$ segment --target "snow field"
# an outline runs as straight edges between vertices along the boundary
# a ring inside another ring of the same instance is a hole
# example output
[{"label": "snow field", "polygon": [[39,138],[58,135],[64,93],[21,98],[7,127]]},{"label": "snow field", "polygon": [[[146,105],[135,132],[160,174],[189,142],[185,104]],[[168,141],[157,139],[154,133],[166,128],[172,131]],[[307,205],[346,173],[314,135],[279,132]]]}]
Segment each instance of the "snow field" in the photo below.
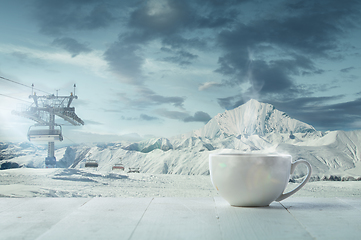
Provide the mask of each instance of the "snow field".
[{"label": "snow field", "polygon": [[118,172],[106,172],[84,169],[32,169],[21,168],[0,171],[0,197],[192,197],[217,196],[217,192],[212,185],[209,176],[195,176],[181,175],[159,174],[133,173],[126,174]]},{"label": "snow field", "polygon": [[[115,172],[106,172],[84,169],[34,169],[20,168],[0,171],[0,197],[92,197],[124,197],[128,198],[159,197],[206,197],[219,196],[217,191],[213,187],[209,176],[195,175],[159,174],[136,173],[126,174]],[[292,196],[303,197],[361,197],[361,181],[318,181],[306,183],[305,187]],[[289,183],[286,189],[286,192],[296,187],[299,183]]]}]

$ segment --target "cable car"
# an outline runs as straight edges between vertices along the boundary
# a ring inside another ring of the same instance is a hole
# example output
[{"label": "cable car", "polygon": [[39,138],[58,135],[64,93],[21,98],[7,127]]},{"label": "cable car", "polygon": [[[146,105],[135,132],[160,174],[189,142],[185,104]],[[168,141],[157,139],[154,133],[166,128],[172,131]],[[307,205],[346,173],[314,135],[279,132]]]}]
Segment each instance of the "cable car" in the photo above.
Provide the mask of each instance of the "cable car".
[{"label": "cable car", "polygon": [[129,168],[128,173],[140,173],[140,168],[135,167],[133,168]]},{"label": "cable car", "polygon": [[86,160],[85,167],[88,168],[88,167],[97,168],[98,166],[98,162],[97,164],[96,160],[88,160],[87,162]]},{"label": "cable car", "polygon": [[112,170],[123,170],[124,172],[124,166],[121,164],[115,164],[112,168]]},{"label": "cable car", "polygon": [[63,141],[62,129],[63,128],[59,125],[53,127],[57,127],[57,129],[47,129],[41,128],[45,126],[40,126],[34,125],[30,127],[29,126],[28,134],[27,134],[29,142],[30,141],[45,141],[50,142],[59,141]]}]

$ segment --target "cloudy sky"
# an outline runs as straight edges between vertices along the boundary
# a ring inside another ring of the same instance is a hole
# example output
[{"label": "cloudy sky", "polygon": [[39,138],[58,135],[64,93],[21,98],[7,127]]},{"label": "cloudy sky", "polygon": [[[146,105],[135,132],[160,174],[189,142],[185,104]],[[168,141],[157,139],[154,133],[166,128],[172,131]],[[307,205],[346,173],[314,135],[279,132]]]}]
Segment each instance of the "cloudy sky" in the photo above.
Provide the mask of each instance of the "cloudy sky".
[{"label": "cloudy sky", "polygon": [[79,127],[64,126],[65,141],[110,141],[156,137],[169,137],[200,128],[215,115],[243,104],[252,98],[271,104],[292,117],[312,125],[320,131],[361,129],[361,6],[358,0],[299,1],[203,0],[153,0],[147,1],[127,0],[17,0],[11,1],[1,0],[0,15],[0,76],[15,82],[0,79],[0,141],[26,141],[26,131],[33,122],[11,114],[11,110],[20,110],[30,105],[31,83],[35,86],[38,95],[52,93],[67,96],[73,91],[73,84],[77,84],[76,93],[79,98],[73,102],[77,113],[84,121],[86,125]]}]

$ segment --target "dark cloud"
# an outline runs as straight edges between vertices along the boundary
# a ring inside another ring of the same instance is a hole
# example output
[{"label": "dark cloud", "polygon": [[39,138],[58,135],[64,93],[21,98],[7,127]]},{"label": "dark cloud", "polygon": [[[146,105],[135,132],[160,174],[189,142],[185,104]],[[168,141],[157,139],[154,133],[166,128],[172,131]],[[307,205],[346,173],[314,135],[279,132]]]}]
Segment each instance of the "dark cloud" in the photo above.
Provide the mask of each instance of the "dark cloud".
[{"label": "dark cloud", "polygon": [[199,111],[194,114],[194,116],[189,115],[188,113],[177,111],[170,111],[166,109],[157,109],[156,112],[159,115],[166,118],[173,119],[185,122],[202,122],[207,123],[211,118],[208,114],[202,111]]},{"label": "dark cloud", "polygon": [[36,58],[34,58],[33,54],[29,53],[25,53],[20,51],[15,51],[11,53],[12,58],[13,57],[22,64],[25,63],[33,65],[38,65],[40,64],[39,61],[38,62]]},{"label": "dark cloud", "polygon": [[163,61],[175,63],[181,65],[188,65],[192,63],[192,60],[196,59],[199,57],[196,55],[192,54],[189,52],[183,50],[173,51],[174,50],[167,48],[163,47],[160,49],[164,52],[166,52],[171,54],[174,56],[166,57],[165,57],[162,59]]},{"label": "dark cloud", "polygon": [[183,120],[185,122],[202,122],[206,123],[211,119],[210,115],[202,111],[199,111],[195,113],[194,116],[192,116],[188,117]]},{"label": "dark cloud", "polygon": [[346,73],[350,72],[350,71],[355,69],[355,67],[347,67],[349,68],[344,68],[340,70],[341,72]]},{"label": "dark cloud", "polygon": [[[327,83],[323,84],[301,84],[297,86],[299,92],[302,92],[302,95],[307,97],[308,98],[313,95],[318,93],[327,92],[333,89],[337,89],[340,88],[339,81],[335,80],[337,81],[331,81]],[[284,98],[287,100],[287,97]]]},{"label": "dark cloud", "polygon": [[153,105],[170,104],[176,107],[180,107],[181,108],[185,99],[181,97],[177,97],[173,96],[170,97],[164,96],[157,94],[153,91],[148,88],[144,87],[142,87],[138,89],[139,95],[142,97],[138,100],[141,102],[151,104]]},{"label": "dark cloud", "polygon": [[316,69],[318,70],[311,71],[303,70],[302,72],[302,76],[308,76],[318,74],[322,74],[327,71],[323,70],[324,69]]},{"label": "dark cloud", "polygon": [[92,51],[92,49],[91,49],[84,44],[79,43],[78,41],[72,38],[67,37],[64,37],[60,38],[56,38],[53,42],[52,44],[56,46],[60,47],[72,54],[72,57],[74,57],[80,54],[81,53],[87,53]]},{"label": "dark cloud", "polygon": [[[342,102],[344,95],[337,95],[339,96],[319,97],[306,97],[287,100],[289,101],[270,101],[277,109],[285,112],[292,117],[312,125],[318,130],[326,131],[327,130],[352,130],[357,129],[354,124],[361,121],[361,97],[351,101]],[[340,102],[342,103],[333,103],[335,102]]]},{"label": "dark cloud", "polygon": [[246,49],[242,50],[236,50],[229,53],[219,59],[220,68],[215,71],[229,77],[227,83],[233,85],[247,82],[251,84],[251,88],[247,91],[261,94],[268,93],[282,93],[285,91],[290,91],[297,92],[296,87],[292,76],[298,76],[303,75],[306,71],[315,74],[318,69],[314,65],[313,61],[310,60],[301,55],[297,55],[293,54],[286,59],[278,59],[266,61],[267,60],[254,60],[250,58],[250,54]]},{"label": "dark cloud", "polygon": [[137,85],[142,85],[144,80],[141,73],[141,69],[144,62],[144,59],[137,53],[140,51],[140,47],[138,45],[132,44],[125,45],[119,41],[112,44],[108,50],[104,54],[104,58],[108,63],[111,70],[115,73],[120,76],[119,79],[123,82],[128,84]]},{"label": "dark cloud", "polygon": [[[145,1],[138,5],[131,11],[127,20],[127,30],[123,31],[119,36],[119,40],[108,49],[105,54],[105,59],[109,64],[111,70],[122,75],[132,76],[133,80],[125,81],[126,83],[141,85],[144,80],[139,81],[144,60],[140,53],[149,42],[156,39],[160,41],[171,56],[167,56],[159,59],[159,60],[177,64],[182,66],[191,64],[199,57],[190,50],[192,49],[204,49],[208,44],[209,39],[205,39],[197,36],[198,31],[205,29],[216,29],[227,26],[235,21],[235,15],[234,10],[230,11],[226,10],[227,8],[232,9],[236,5],[229,3],[223,5],[223,11],[217,10],[214,7],[222,4],[216,2],[208,4],[191,1],[185,1],[165,0],[163,1]],[[124,62],[122,55],[130,54]],[[128,48],[137,50],[131,51],[126,51]],[[134,80],[135,73],[138,80]],[[192,37],[187,33],[192,32]]]},{"label": "dark cloud", "polygon": [[338,103],[328,105],[323,107],[322,110],[328,111],[332,111],[335,115],[342,118],[345,117],[349,117],[354,118],[353,120],[359,119],[360,121],[361,119],[361,98],[359,98],[351,101]]},{"label": "dark cloud", "polygon": [[[267,61],[265,60],[256,60],[252,59],[250,50],[246,49],[242,50],[236,50],[227,54],[224,56],[219,58],[219,63],[221,67],[215,71],[227,76],[231,77],[229,83],[234,84],[247,82],[251,83],[254,88],[260,88],[259,91],[270,92],[275,92],[276,88],[281,92],[283,89],[293,87],[293,81],[290,75],[301,75],[304,73],[303,69],[315,72],[319,71],[314,65],[313,61],[301,55],[296,54],[292,54],[286,59],[276,59]],[[279,86],[280,82],[283,86]]]},{"label": "dark cloud", "polygon": [[145,32],[144,36],[165,36],[171,34],[176,33],[185,29],[206,28],[217,28],[226,26],[234,22],[234,7],[238,4],[245,1],[220,1],[216,0],[208,1],[177,1],[173,0],[157,1],[123,0],[124,1],[110,0],[103,1],[91,0],[35,0],[35,4],[33,9],[35,18],[38,22],[42,33],[54,35],[58,35],[70,30],[92,30],[106,27],[120,19],[127,19],[129,28],[133,28]]},{"label": "dark cloud", "polygon": [[223,108],[228,110],[231,109],[235,108],[233,103],[232,102],[234,101],[235,97],[231,96],[231,97],[222,98],[218,98],[217,101],[219,105]]},{"label": "dark cloud", "polygon": [[146,108],[150,106],[155,106],[159,105],[168,104],[175,106],[173,107],[183,108],[183,104],[185,100],[186,99],[182,97],[170,96],[163,96],[155,93],[155,92],[148,88],[143,86],[141,86],[137,88],[137,94],[138,98],[134,99],[132,99],[128,98],[125,94],[119,94],[122,101],[124,101],[126,105],[133,108],[137,108],[141,109]]},{"label": "dark cloud", "polygon": [[107,27],[117,19],[113,14],[113,9],[120,7],[112,1],[109,1],[101,3],[95,0],[66,0],[62,1],[52,0],[36,0],[34,8],[34,17],[38,22],[42,33],[50,35],[60,35],[70,30],[92,30]]},{"label": "dark cloud", "polygon": [[132,121],[138,120],[139,119],[135,117],[131,117],[121,116],[121,120]]},{"label": "dark cloud", "polygon": [[207,42],[206,40],[199,37],[195,37],[189,38],[182,36],[178,34],[173,34],[175,35],[166,36],[165,35],[162,41],[162,43],[163,45],[169,47],[173,49],[179,49],[188,48],[186,49],[192,48],[203,49],[207,46]]},{"label": "dark cloud", "polygon": [[[251,21],[247,23],[238,23],[234,29],[222,31],[219,36],[219,43],[223,46],[230,49],[246,47],[252,48],[261,44],[273,44],[285,48],[298,51],[316,56],[325,56],[329,54],[327,51],[337,48],[338,37],[344,34],[347,27],[354,27],[349,25],[352,16],[356,16],[359,12],[358,8],[359,4],[357,1],[348,1],[344,4],[336,0],[331,1],[319,1],[315,2],[307,1],[293,1],[293,3],[285,6],[282,5],[278,6],[281,14],[277,14],[276,18],[268,17],[267,13],[263,16],[258,16],[256,20]],[[273,9],[269,7],[269,12]],[[281,13],[282,9],[286,12]]]},{"label": "dark cloud", "polygon": [[[95,0],[66,0],[62,1],[50,0],[36,0],[34,11],[35,16],[43,33],[57,35],[64,35],[67,31],[82,30],[91,30],[108,27],[117,21],[121,21],[121,25],[127,27],[120,32],[118,40],[114,42],[104,54],[104,58],[108,62],[110,70],[122,76],[121,81],[131,84],[142,85],[144,81],[142,70],[144,59],[142,52],[150,41],[156,39],[160,41],[165,49],[170,49],[170,55],[159,59],[182,65],[190,65],[199,57],[190,50],[214,47],[212,42],[216,39],[216,46],[221,47],[225,53],[219,59],[219,67],[216,71],[228,77],[230,83],[244,82],[253,79],[254,88],[261,86],[264,92],[274,92],[278,85],[283,82],[285,88],[278,88],[280,92],[287,88],[294,88],[292,76],[296,74],[308,75],[313,74],[322,74],[324,70],[316,67],[310,57],[337,57],[334,50],[339,48],[339,38],[346,34],[347,30],[357,26],[359,1],[349,1],[341,2],[336,0],[328,1],[300,1],[269,3],[262,4],[263,11],[248,22],[241,19],[251,19],[241,12],[245,12],[250,5],[255,6],[259,3],[242,4],[249,1],[222,1],[218,0],[184,1],[167,0],[161,1],[121,1],[109,0],[100,2]],[[267,51],[279,52],[277,59],[261,59]],[[254,61],[260,61],[249,68],[250,58],[250,51],[259,58]],[[273,14],[274,9],[279,11],[278,15]],[[259,67],[265,67],[260,74]],[[77,51],[71,50],[76,55]]]},{"label": "dark cloud", "polygon": [[223,108],[227,110],[233,109],[243,104],[248,100],[251,98],[245,98],[241,96],[229,96],[231,97],[219,98],[217,100],[218,104]]},{"label": "dark cloud", "polygon": [[187,113],[178,111],[170,111],[166,109],[158,109],[154,112],[160,116],[167,118],[172,119],[183,121],[184,121],[184,119],[189,117],[191,116]]},{"label": "dark cloud", "polygon": [[129,21],[129,26],[146,32],[150,35],[166,35],[175,33],[179,31],[179,29],[191,23],[193,19],[188,14],[191,10],[185,1],[148,1],[143,4],[138,8],[131,13]]},{"label": "dark cloud", "polygon": [[28,55],[28,54],[17,51],[16,51],[12,53],[12,56],[16,57],[18,60],[22,61],[27,60],[29,56]]},{"label": "dark cloud", "polygon": [[313,97],[305,97],[297,98],[293,99],[293,98],[288,99],[285,101],[279,101],[275,100],[271,102],[270,103],[274,105],[277,108],[287,112],[297,112],[300,110],[304,111],[305,110],[309,109],[309,107],[313,107],[318,106],[327,105],[327,103],[333,100],[340,100],[344,97],[346,96],[343,95],[337,95],[339,96]]},{"label": "dark cloud", "polygon": [[159,118],[147,115],[148,114],[140,114],[139,118],[135,117],[131,117],[121,116],[121,120],[132,121],[139,121],[137,120],[146,121],[154,121],[159,120]]},{"label": "dark cloud", "polygon": [[28,51],[24,49],[25,50],[18,51],[20,50],[16,50],[10,53],[12,57],[18,61],[19,61],[20,64],[27,64],[32,65],[37,68],[43,68],[46,64],[47,66],[47,62],[42,59],[40,59],[37,55],[32,52]]},{"label": "dark cloud", "polygon": [[144,100],[154,104],[156,105],[165,104],[171,104],[175,106],[176,107],[182,107],[185,99],[181,97],[167,97],[155,94],[152,94],[143,96],[143,97]]},{"label": "dark cloud", "polygon": [[288,78],[287,73],[288,70],[287,65],[267,63],[266,61],[258,60],[253,62],[250,68],[251,75],[249,79],[253,89],[251,90],[259,93],[276,92],[282,92],[289,89],[293,86],[293,82]]},{"label": "dark cloud", "polygon": [[327,58],[332,59],[339,58],[340,41],[347,31],[357,26],[354,19],[361,20],[358,16],[360,3],[356,1],[348,1],[344,4],[339,1],[292,1],[292,3],[283,2],[278,7],[280,13],[275,17],[267,12],[248,22],[236,22],[234,27],[222,30],[217,37],[217,43],[224,49],[225,54],[219,58],[219,68],[215,70],[228,78],[227,84],[235,84],[249,82],[252,86],[247,92],[253,91],[262,94],[271,94],[288,92],[299,93],[295,84],[293,77],[314,74],[322,74],[325,70],[317,68],[313,60],[320,58]]},{"label": "dark cloud", "polygon": [[222,9],[228,7],[234,7],[239,4],[250,1],[248,0],[226,0],[228,1],[220,0],[198,0],[197,2],[201,5],[208,5],[213,7],[217,7],[217,9]]},{"label": "dark cloud", "polygon": [[141,114],[140,117],[141,120],[150,121],[160,120],[159,119],[159,118],[151,116],[145,114]]},{"label": "dark cloud", "polygon": [[[130,16],[129,25],[131,28],[135,28],[146,33],[144,36],[161,37],[177,34],[186,30],[205,29],[213,29],[227,26],[234,22],[235,16],[234,10],[235,4],[230,3],[223,3],[223,7],[221,11],[217,11],[217,8],[222,4],[210,4],[206,7],[204,2],[194,1],[186,1],[167,0],[163,1],[148,1],[143,4],[132,12]],[[215,9],[213,5],[217,5]]]}]

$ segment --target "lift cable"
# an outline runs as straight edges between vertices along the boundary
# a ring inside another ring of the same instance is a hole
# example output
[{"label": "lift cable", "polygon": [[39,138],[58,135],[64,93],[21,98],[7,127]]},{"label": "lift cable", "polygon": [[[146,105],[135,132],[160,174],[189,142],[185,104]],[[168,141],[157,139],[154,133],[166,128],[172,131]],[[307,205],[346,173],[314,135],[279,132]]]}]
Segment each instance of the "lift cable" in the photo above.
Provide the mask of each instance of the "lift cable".
[{"label": "lift cable", "polygon": [[51,93],[35,88],[32,87],[24,84],[22,83],[17,82],[13,80],[0,76],[1,79],[12,82],[13,83],[15,83],[29,88],[45,93],[51,95]]},{"label": "lift cable", "polygon": [[31,103],[31,102],[24,100],[14,97],[3,94],[0,93],[1,96],[3,96],[17,100],[22,101],[27,103]]},{"label": "lift cable", "polygon": [[75,144],[77,143],[73,141],[69,138],[65,136],[63,137],[65,138],[71,142]]}]

